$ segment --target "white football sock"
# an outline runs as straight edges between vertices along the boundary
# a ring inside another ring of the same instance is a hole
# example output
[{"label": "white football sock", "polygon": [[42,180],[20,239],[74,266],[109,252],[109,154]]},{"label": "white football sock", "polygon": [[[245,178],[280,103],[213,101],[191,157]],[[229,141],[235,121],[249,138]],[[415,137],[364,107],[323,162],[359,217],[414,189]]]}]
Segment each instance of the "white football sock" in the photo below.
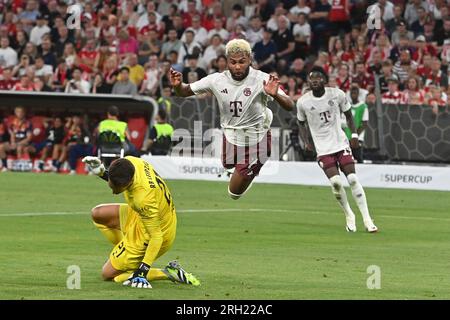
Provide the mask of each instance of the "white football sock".
[{"label": "white football sock", "polygon": [[347,179],[351,188],[353,197],[360,211],[364,221],[364,223],[368,222],[372,222],[372,220],[369,213],[367,202],[364,190],[357,177],[356,174],[352,173],[347,176]]},{"label": "white football sock", "polygon": [[348,217],[353,217],[354,215],[353,211],[352,210],[349,205],[344,187],[343,186],[342,181],[339,175],[335,175],[329,179],[331,183],[332,191],[344,212],[347,218]]}]

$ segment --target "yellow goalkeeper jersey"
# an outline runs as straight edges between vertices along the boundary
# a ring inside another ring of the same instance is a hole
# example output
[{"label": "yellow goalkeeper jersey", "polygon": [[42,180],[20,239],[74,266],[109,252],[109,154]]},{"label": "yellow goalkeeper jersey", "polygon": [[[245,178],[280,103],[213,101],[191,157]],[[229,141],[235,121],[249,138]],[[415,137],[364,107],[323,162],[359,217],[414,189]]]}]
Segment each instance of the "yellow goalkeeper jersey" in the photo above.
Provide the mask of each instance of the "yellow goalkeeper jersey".
[{"label": "yellow goalkeeper jersey", "polygon": [[149,265],[153,263],[165,242],[173,241],[174,235],[176,231],[176,213],[171,194],[163,179],[157,174],[152,166],[147,162],[139,158],[128,156],[124,158],[128,160],[135,166],[135,172],[132,185],[123,192],[128,205],[139,217],[137,221],[138,226],[126,231],[127,242],[140,243],[145,243],[147,247],[143,261]]}]

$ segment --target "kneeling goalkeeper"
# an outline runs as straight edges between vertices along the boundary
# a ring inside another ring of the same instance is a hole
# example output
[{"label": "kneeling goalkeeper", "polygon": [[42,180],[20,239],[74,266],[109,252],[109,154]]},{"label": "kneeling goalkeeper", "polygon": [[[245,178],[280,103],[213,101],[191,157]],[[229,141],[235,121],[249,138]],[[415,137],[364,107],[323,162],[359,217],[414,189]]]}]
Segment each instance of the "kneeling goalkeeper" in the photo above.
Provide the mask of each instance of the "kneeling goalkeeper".
[{"label": "kneeling goalkeeper", "polygon": [[103,268],[102,275],[104,280],[114,280],[128,286],[140,288],[151,288],[150,280],[169,280],[196,286],[201,283],[191,274],[182,269],[176,261],[171,261],[163,270],[151,267],[155,260],[169,250],[175,240],[177,219],[172,197],[166,184],[149,163],[139,158],[128,156],[112,162],[107,171],[98,157],[84,157],[83,162],[87,163],[91,171],[106,181],[114,194],[123,193],[127,204],[105,204],[99,205],[92,209],[92,217],[95,225],[115,246]]}]

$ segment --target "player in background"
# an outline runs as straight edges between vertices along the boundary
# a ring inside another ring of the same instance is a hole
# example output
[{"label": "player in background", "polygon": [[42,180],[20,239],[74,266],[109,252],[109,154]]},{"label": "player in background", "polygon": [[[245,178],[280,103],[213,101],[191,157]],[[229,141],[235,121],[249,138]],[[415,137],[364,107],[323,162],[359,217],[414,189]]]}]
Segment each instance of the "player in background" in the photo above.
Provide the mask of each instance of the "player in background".
[{"label": "player in background", "polygon": [[350,232],[356,232],[355,216],[349,205],[343,183],[339,174],[339,168],[345,175],[351,188],[353,196],[362,215],[364,224],[367,231],[372,233],[378,230],[371,219],[364,190],[355,173],[355,161],[352,154],[347,137],[341,127],[341,112],[345,115],[348,126],[352,132],[350,142],[351,148],[359,148],[358,135],[353,120],[350,104],[344,92],[338,88],[325,87],[326,75],[320,71],[312,71],[309,75],[308,83],[311,90],[302,96],[297,102],[297,117],[301,124],[300,131],[303,141],[309,141],[309,132],[305,125],[307,121],[317,153],[318,162],[330,181],[333,193],[344,211],[346,219],[346,229]]},{"label": "player in background", "polygon": [[[15,151],[18,159],[29,158],[29,147],[32,137],[32,125],[30,121],[26,117],[26,109],[21,106],[17,106],[14,110],[15,116],[9,125],[9,133],[10,141],[3,145],[3,152],[10,152]],[[0,155],[3,157],[3,154]]]},{"label": "player in background", "polygon": [[270,156],[271,148],[271,140],[270,127],[273,117],[271,110],[266,106],[269,101],[276,100],[285,110],[292,111],[295,103],[279,87],[279,79],[275,77],[251,67],[252,55],[250,44],[242,39],[235,39],[227,42],[226,49],[227,65],[228,69],[223,72],[211,74],[195,82],[188,84],[183,83],[181,73],[171,69],[170,80],[177,96],[186,97],[199,94],[210,93],[216,97],[219,106],[221,126],[224,132],[222,154],[222,164],[228,171],[234,169],[229,184],[228,191],[231,198],[237,200],[250,188],[253,180],[259,173],[262,167]]},{"label": "player in background", "polygon": [[127,204],[102,204],[92,209],[92,217],[94,224],[114,246],[108,260],[103,267],[102,274],[103,279],[121,282],[125,285],[140,288],[151,288],[150,280],[169,280],[196,286],[200,285],[199,279],[182,269],[176,261],[171,261],[163,270],[152,267],[157,258],[162,255],[170,249],[175,239],[177,219],[175,208],[171,194],[166,184],[149,163],[139,158],[128,156],[113,161],[107,171],[98,157],[87,156],[82,161],[87,163],[90,171],[99,176],[106,181],[114,194],[123,193]]},{"label": "player in background", "polygon": [[[359,94],[360,90],[359,85],[355,84],[350,87],[351,110],[356,130],[358,136],[359,148],[352,148],[352,154],[359,164],[363,162],[363,152],[362,147],[364,143],[365,134],[365,130],[368,126],[369,116],[369,112],[367,104],[364,100],[359,100]],[[348,126],[345,120],[345,115],[343,115],[342,120],[343,118],[342,125],[348,139],[351,140],[352,132]]]}]

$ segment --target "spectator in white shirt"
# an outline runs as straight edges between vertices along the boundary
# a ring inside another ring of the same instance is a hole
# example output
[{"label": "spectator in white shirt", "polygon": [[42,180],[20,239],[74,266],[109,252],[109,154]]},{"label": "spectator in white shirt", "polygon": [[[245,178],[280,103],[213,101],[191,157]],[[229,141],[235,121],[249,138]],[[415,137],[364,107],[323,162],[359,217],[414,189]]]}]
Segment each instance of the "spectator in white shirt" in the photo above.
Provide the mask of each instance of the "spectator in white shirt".
[{"label": "spectator in white shirt", "polygon": [[310,46],[311,38],[311,27],[309,23],[307,22],[305,13],[299,13],[298,18],[298,23],[294,25],[293,30],[293,35],[296,41],[296,42],[300,42],[305,43]]},{"label": "spectator in white shirt", "polygon": [[394,6],[392,2],[385,0],[378,0],[378,4],[376,5],[381,9],[379,10],[384,10],[382,18],[383,21],[386,22],[392,19],[394,19],[395,15],[394,14]]},{"label": "spectator in white shirt", "polygon": [[220,17],[216,17],[215,19],[214,17],[214,28],[209,31],[208,34],[208,40],[211,40],[212,36],[216,34],[219,34],[220,36],[224,41],[228,39],[229,37],[229,32],[225,29],[223,27],[223,22],[221,18]]},{"label": "spectator in white shirt", "polygon": [[295,19],[298,15],[299,13],[303,13],[308,16],[310,14],[311,10],[311,8],[310,7],[306,5],[306,0],[298,0],[297,5],[293,7],[289,10],[289,14],[288,16],[291,21],[295,21]]},{"label": "spectator in white shirt", "polygon": [[53,74],[53,67],[50,65],[46,65],[42,56],[38,56],[35,60],[34,68],[35,76],[40,77],[44,79],[45,84],[49,84],[49,81]]},{"label": "spectator in white shirt", "polygon": [[11,67],[15,66],[18,62],[18,59],[16,51],[14,50],[9,46],[10,44],[8,37],[5,36],[0,38],[0,67],[4,68]]},{"label": "spectator in white shirt", "polygon": [[[278,31],[278,21],[280,16],[285,16],[286,11],[282,3],[279,3],[275,9],[275,12],[267,22],[266,27],[270,29],[275,32],[276,31]],[[287,27],[290,31],[291,25],[291,21],[290,19],[286,19],[287,23]]]},{"label": "spectator in white shirt", "polygon": [[194,31],[190,30],[192,29],[187,29],[184,34],[185,36],[185,40],[182,45],[179,51],[178,58],[178,64],[185,65],[185,57],[188,55],[198,55],[202,52],[202,48],[200,44],[194,41],[194,35],[195,37]]},{"label": "spectator in white shirt", "polygon": [[43,35],[51,32],[51,28],[47,25],[49,19],[48,15],[39,15],[37,18],[37,22],[35,27],[31,30],[30,37],[30,42],[31,42],[37,46],[41,45],[42,41],[42,37]]},{"label": "spectator in white shirt", "polygon": [[82,72],[80,68],[76,67],[73,71],[72,76],[72,80],[68,81],[65,89],[65,93],[77,93],[86,94],[90,92],[90,86],[89,82],[86,81],[81,78]]},{"label": "spectator in white shirt", "polygon": [[215,61],[217,57],[224,54],[225,52],[225,46],[222,42],[221,36],[217,34],[213,36],[211,40],[211,44],[206,48],[202,57],[199,61],[198,66],[199,64],[199,67],[205,70],[210,70],[212,66],[212,63]]},{"label": "spectator in white shirt", "polygon": [[162,17],[161,16],[156,10],[156,6],[154,1],[148,1],[147,5],[145,9],[144,7],[142,11],[140,11],[141,15],[136,24],[136,28],[139,30],[148,25],[149,23],[148,14],[151,12],[155,14],[156,18],[156,23],[159,25],[161,21]]},{"label": "spectator in white shirt", "polygon": [[151,96],[155,95],[158,88],[159,83],[159,79],[161,75],[161,71],[158,65],[158,56],[154,54],[149,57],[148,62],[146,65],[145,76],[144,80],[142,83],[139,93],[149,95]]},{"label": "spectator in white shirt", "polygon": [[[183,12],[187,12],[188,10],[188,0],[181,0],[178,7],[179,7],[179,11]],[[202,10],[202,1],[200,0],[195,0],[195,9],[199,12],[203,11]]]},{"label": "spectator in white shirt", "polygon": [[[197,15],[192,18],[192,27],[188,28],[188,30],[192,30],[195,34],[194,38],[194,42],[196,42],[203,46],[206,46],[208,41],[208,34],[207,30],[203,27],[201,25],[201,20],[200,16]],[[184,33],[181,39],[181,41],[185,42],[186,38],[185,33]]]},{"label": "spectator in white shirt", "polygon": [[243,14],[243,10],[241,5],[239,4],[235,4],[232,8],[232,12],[231,16],[227,20],[226,29],[231,32],[233,30],[234,30],[237,25],[240,24],[247,28],[248,20]]},{"label": "spectator in white shirt", "polygon": [[253,48],[256,43],[262,41],[263,39],[263,33],[262,22],[260,16],[256,15],[250,18],[250,27],[246,32],[246,40],[250,43],[252,48]]},{"label": "spectator in white shirt", "polygon": [[404,13],[404,17],[409,27],[416,21],[419,19],[418,13],[417,10],[420,6],[424,8],[427,13],[428,11],[428,5],[425,1],[419,0],[413,0],[408,4],[407,5]]}]

